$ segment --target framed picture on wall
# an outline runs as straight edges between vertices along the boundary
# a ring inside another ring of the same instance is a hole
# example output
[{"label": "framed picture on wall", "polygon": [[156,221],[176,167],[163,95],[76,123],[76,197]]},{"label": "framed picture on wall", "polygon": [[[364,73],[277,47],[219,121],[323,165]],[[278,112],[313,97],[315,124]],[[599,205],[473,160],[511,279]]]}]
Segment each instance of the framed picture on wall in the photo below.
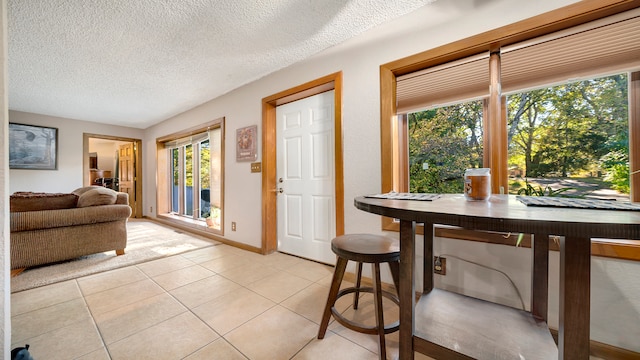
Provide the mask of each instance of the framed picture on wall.
[{"label": "framed picture on wall", "polygon": [[236,161],[255,161],[257,158],[257,125],[240,128],[236,130]]},{"label": "framed picture on wall", "polygon": [[58,129],[56,128],[14,123],[9,123],[9,131],[8,135],[9,141],[9,165],[10,169],[28,169],[51,170],[57,170],[57,155]]}]

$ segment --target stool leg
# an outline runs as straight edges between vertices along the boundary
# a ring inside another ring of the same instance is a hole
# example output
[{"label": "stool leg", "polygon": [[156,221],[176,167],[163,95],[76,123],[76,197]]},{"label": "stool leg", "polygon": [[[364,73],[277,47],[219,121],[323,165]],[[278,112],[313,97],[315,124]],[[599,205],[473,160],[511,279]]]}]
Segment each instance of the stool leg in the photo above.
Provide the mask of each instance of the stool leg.
[{"label": "stool leg", "polygon": [[381,281],[380,270],[380,264],[375,262],[372,266],[374,294],[374,298],[376,318],[376,326],[378,334],[379,340],[379,359],[386,360],[386,356],[385,333],[384,328],[385,326],[383,314],[382,297]]},{"label": "stool leg", "polygon": [[356,286],[356,291],[354,292],[354,296],[353,309],[357,311],[359,300],[359,290],[361,286],[361,280],[363,263],[358,261],[357,265],[356,282],[355,288]]},{"label": "stool leg", "polygon": [[389,262],[389,265],[393,280],[396,291],[396,294],[400,295],[399,294],[399,267],[399,263],[398,261],[392,262]]},{"label": "stool leg", "polygon": [[345,271],[347,263],[347,260],[337,256],[337,261],[328,297],[327,301],[321,322],[318,334],[318,339],[323,339],[325,335],[331,315],[331,309],[334,305],[336,300]]}]

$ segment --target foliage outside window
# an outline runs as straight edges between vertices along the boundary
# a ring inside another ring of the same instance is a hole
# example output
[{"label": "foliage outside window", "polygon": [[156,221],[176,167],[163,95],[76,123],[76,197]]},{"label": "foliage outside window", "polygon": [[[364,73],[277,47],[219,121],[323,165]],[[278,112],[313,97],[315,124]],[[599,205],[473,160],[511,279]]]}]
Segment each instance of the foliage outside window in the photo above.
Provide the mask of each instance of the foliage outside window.
[{"label": "foliage outside window", "polygon": [[193,188],[193,153],[194,147],[190,144],[184,147],[184,161],[185,165],[184,168],[185,170],[183,174],[184,178],[182,191],[184,192],[184,214],[191,216],[194,212],[192,204],[200,201],[198,199],[194,199]]},{"label": "foliage outside window", "polygon": [[463,193],[463,175],[466,168],[473,168],[482,167],[483,157],[482,101],[473,101],[459,104],[408,114],[410,192],[425,193]]},{"label": "foliage outside window", "polygon": [[[571,187],[570,191],[563,192],[563,196],[586,196],[602,198],[628,199],[629,187],[629,148],[627,84],[627,74],[591,79],[512,94],[507,97],[508,128],[507,133],[510,192],[515,193],[528,184],[545,188]],[[463,173],[466,168],[488,167],[483,161],[483,111],[482,100],[466,102],[408,114],[409,172],[409,192],[463,193]]]},{"label": "foliage outside window", "polygon": [[[169,150],[171,153],[171,182],[172,186],[170,187],[171,195],[171,199],[179,199],[179,194],[178,188],[179,186],[180,170],[179,166],[180,162],[180,152],[178,148],[174,148]],[[171,213],[179,213],[179,206],[177,201],[171,201]]]},{"label": "foliage outside window", "polygon": [[515,193],[524,185],[524,180],[555,188],[571,188],[563,196],[569,196],[628,199],[629,189],[629,153],[628,88],[626,73],[612,76],[591,79],[519,93],[508,96],[508,131],[510,182],[510,192]]}]

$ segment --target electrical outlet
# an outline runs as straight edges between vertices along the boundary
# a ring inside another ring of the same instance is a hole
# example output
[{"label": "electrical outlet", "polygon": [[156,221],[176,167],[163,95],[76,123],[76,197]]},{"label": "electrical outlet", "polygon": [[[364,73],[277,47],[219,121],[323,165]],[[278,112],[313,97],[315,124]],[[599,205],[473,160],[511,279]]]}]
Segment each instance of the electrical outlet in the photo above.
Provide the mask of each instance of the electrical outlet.
[{"label": "electrical outlet", "polygon": [[153,208],[151,205],[150,209],[150,213],[153,213]]},{"label": "electrical outlet", "polygon": [[231,225],[231,229],[232,231],[236,231],[236,222],[232,222]]},{"label": "electrical outlet", "polygon": [[446,275],[446,258],[438,256],[434,256],[434,274],[445,275]]}]

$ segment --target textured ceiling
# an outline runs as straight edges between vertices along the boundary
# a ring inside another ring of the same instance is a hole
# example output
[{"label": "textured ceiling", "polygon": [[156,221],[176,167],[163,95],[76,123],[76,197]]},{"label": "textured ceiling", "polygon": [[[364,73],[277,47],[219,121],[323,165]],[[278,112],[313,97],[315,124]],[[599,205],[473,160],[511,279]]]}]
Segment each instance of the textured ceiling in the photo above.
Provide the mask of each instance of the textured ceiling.
[{"label": "textured ceiling", "polygon": [[9,52],[9,108],[13,110],[141,128],[145,128],[299,61],[385,22],[420,8],[434,0],[131,0],[8,0]]}]

